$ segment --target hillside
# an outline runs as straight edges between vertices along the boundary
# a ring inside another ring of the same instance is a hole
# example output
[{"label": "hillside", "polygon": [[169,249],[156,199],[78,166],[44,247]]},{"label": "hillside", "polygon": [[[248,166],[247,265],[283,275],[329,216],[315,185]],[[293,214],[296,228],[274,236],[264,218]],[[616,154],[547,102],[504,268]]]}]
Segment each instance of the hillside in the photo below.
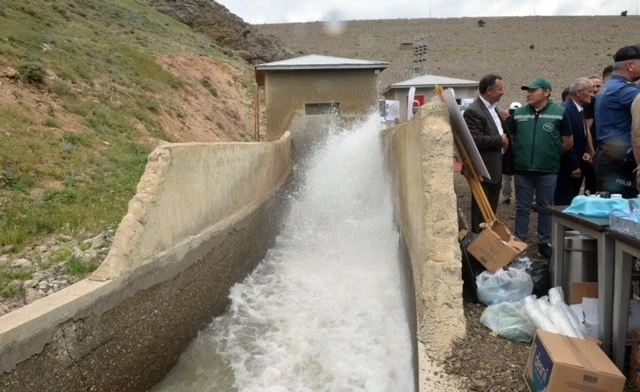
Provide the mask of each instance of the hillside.
[{"label": "hillside", "polygon": [[[253,99],[255,92],[252,67],[246,61],[272,61],[286,55],[286,51],[216,3],[192,1],[172,2],[171,8],[159,1],[146,2],[165,12],[197,27],[200,33],[135,1],[79,1],[7,0],[0,5],[0,222],[0,246],[11,246],[16,250],[48,233],[62,231],[71,234],[84,230],[96,230],[119,222],[144,167],[146,156],[157,143],[191,141],[245,141],[253,139]],[[223,26],[215,31],[205,26]]]},{"label": "hillside", "polygon": [[507,91],[503,99],[503,104],[513,101],[524,101],[524,95],[518,88],[538,74],[547,76],[555,86],[554,98],[559,99],[561,90],[577,77],[601,74],[602,69],[612,61],[612,56],[619,47],[637,42],[637,32],[640,27],[640,16],[549,17],[535,16],[526,17],[373,20],[345,22],[343,34],[327,34],[323,22],[255,25],[258,31],[278,37],[285,46],[305,54],[311,53],[344,57],[389,61],[391,66],[380,75],[380,90],[390,85],[412,77],[413,52],[400,50],[400,43],[416,42],[422,37],[426,38],[428,46],[428,73],[465,79],[478,80],[487,73],[497,73],[505,79]]},{"label": "hillside", "polygon": [[[266,37],[213,1],[188,0],[176,2],[147,1],[171,17],[148,5],[132,0],[5,0],[0,3],[0,301],[25,293],[21,281],[31,278],[35,272],[72,260],[72,248],[77,242],[116,227],[124,215],[146,163],[147,156],[159,143],[198,141],[254,141],[254,108],[255,86],[252,62],[274,61],[288,54],[274,39]],[[94,259],[90,264],[79,269],[85,273],[96,267]],[[10,266],[25,256],[29,262]],[[189,27],[173,17],[194,25]]]}]

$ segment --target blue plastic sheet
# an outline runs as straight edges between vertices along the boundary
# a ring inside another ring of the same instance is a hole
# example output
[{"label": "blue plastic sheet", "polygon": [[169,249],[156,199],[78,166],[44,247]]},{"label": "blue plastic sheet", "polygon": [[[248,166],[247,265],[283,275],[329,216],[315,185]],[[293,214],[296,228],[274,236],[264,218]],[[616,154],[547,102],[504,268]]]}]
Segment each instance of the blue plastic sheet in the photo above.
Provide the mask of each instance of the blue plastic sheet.
[{"label": "blue plastic sheet", "polygon": [[[630,199],[612,198],[604,198],[584,196],[576,196],[572,201],[571,205],[562,212],[581,215],[590,217],[607,218],[612,211],[630,211],[629,201]],[[640,199],[632,199],[636,201],[636,205],[640,205]]]}]

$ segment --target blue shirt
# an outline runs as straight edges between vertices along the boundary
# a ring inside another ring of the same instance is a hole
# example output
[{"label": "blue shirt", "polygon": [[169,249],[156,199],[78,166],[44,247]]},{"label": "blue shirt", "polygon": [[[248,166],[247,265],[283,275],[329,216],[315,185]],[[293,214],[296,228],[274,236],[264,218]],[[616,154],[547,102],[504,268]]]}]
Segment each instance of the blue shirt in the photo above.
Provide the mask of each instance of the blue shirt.
[{"label": "blue shirt", "polygon": [[637,85],[618,75],[613,75],[609,81],[604,85],[602,91],[597,97],[595,101],[595,109],[596,141],[614,144],[623,147],[625,151],[631,148],[631,125],[632,119],[630,109],[633,101],[640,91]]}]

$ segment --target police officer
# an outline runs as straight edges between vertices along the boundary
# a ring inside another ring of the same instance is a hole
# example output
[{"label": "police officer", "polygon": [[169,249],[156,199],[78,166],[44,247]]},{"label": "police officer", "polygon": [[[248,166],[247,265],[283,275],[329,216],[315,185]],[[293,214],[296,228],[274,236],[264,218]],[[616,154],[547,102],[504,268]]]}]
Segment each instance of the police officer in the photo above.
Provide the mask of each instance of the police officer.
[{"label": "police officer", "polygon": [[595,103],[595,113],[597,149],[595,159],[595,171],[598,191],[607,191],[611,193],[620,193],[626,198],[636,197],[638,193],[634,171],[636,167],[632,146],[631,133],[631,125],[632,121],[631,108],[634,101],[640,94],[640,88],[634,83],[640,79],[640,44],[620,48],[614,55],[614,69],[613,74],[603,87],[602,91]]}]

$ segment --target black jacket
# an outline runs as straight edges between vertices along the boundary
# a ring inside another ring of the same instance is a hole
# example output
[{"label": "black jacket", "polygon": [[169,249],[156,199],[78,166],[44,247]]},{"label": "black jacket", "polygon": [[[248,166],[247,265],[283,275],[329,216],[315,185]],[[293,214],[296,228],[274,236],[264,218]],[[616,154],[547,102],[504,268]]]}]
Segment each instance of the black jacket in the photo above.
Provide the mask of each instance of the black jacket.
[{"label": "black jacket", "polygon": [[[501,136],[489,110],[481,99],[477,98],[464,113],[463,116],[484,163],[491,178],[486,180],[487,183],[497,184],[501,182],[503,171],[502,136]],[[507,132],[507,125],[497,111],[504,132]]]}]

